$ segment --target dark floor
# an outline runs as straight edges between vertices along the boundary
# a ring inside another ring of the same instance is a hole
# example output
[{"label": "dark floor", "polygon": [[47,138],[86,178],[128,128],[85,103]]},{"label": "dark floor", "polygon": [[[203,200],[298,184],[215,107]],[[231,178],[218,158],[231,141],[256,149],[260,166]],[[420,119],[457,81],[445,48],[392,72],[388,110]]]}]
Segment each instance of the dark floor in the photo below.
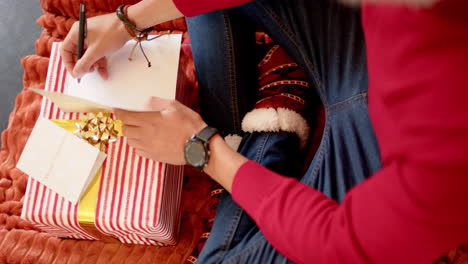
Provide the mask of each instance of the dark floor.
[{"label": "dark floor", "polygon": [[41,29],[36,23],[37,19],[41,14],[40,4],[38,0],[0,0],[0,95],[0,131],[2,131],[7,127],[9,114],[13,108],[16,95],[22,90],[22,83],[23,69],[20,64],[20,59],[26,55],[34,54],[34,42],[39,36]]}]

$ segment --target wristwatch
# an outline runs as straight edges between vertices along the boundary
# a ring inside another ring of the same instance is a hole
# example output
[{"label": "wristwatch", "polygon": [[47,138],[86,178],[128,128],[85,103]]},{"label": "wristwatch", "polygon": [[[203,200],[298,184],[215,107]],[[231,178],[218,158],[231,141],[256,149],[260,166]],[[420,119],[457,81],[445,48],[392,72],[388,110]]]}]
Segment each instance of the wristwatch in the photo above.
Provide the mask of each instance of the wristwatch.
[{"label": "wristwatch", "polygon": [[186,142],[184,150],[184,154],[186,162],[193,167],[199,170],[203,170],[203,168],[207,165],[209,158],[210,154],[209,147],[209,141],[214,135],[218,133],[218,130],[215,128],[207,126],[198,133],[193,135],[190,139]]}]

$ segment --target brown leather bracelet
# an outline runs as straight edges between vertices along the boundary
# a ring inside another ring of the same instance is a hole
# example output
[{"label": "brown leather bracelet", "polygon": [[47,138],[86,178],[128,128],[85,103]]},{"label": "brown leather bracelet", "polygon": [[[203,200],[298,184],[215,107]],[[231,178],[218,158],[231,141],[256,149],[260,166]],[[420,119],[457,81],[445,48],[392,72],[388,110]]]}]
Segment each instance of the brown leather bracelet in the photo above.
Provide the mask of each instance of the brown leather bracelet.
[{"label": "brown leather bracelet", "polygon": [[124,24],[124,27],[127,32],[132,38],[133,39],[137,41],[139,41],[136,34],[135,33],[128,25]]},{"label": "brown leather bracelet", "polygon": [[126,30],[134,40],[138,41],[142,41],[147,40],[149,34],[153,29],[153,27],[150,27],[143,30],[139,30],[134,22],[129,19],[127,13],[128,5],[121,5],[117,8],[116,13],[117,17],[122,21]]},{"label": "brown leather bracelet", "polygon": [[[148,63],[148,67],[151,67],[151,62],[147,57],[142,45],[142,41],[153,40],[163,35],[159,35],[154,37],[150,39],[148,38],[149,34],[153,31],[153,27],[150,27],[143,30],[139,30],[134,22],[129,19],[128,16],[127,10],[129,6],[127,5],[121,5],[116,9],[116,14],[118,18],[124,25],[125,29],[128,33],[136,42],[132,49],[128,58],[131,62],[135,48],[139,45],[143,55]],[[169,34],[172,31],[168,31]]]}]

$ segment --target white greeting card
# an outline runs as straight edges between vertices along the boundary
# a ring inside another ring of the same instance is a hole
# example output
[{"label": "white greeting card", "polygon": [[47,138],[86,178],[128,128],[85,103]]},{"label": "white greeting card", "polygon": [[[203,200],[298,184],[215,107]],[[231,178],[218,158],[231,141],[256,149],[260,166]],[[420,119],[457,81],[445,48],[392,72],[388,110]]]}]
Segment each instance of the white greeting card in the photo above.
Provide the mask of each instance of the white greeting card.
[{"label": "white greeting card", "polygon": [[118,51],[107,58],[107,64],[109,79],[105,80],[100,77],[97,70],[82,77],[80,82],[68,74],[66,80],[65,88],[63,93],[50,92],[39,89],[29,89],[35,92],[47,97],[66,112],[92,112],[98,110],[110,111],[114,108],[137,111],[148,111],[145,107],[152,96],[168,99],[175,99],[179,60],[182,34],[172,34],[162,36],[154,40],[142,42],[143,49],[151,63],[150,68],[140,48],[136,47],[131,60],[129,60],[130,53],[136,42],[132,40],[128,42]]}]

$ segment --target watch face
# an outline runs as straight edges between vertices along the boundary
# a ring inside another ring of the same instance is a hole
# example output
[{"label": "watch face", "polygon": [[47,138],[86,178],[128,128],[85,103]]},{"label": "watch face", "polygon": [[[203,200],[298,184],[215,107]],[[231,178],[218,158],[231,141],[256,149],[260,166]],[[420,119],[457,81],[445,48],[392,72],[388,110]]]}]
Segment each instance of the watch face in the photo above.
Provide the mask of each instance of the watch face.
[{"label": "watch face", "polygon": [[185,147],[185,157],[188,164],[192,166],[197,168],[202,167],[206,163],[207,155],[206,150],[204,145],[201,141],[192,139],[188,142],[187,143]]}]

